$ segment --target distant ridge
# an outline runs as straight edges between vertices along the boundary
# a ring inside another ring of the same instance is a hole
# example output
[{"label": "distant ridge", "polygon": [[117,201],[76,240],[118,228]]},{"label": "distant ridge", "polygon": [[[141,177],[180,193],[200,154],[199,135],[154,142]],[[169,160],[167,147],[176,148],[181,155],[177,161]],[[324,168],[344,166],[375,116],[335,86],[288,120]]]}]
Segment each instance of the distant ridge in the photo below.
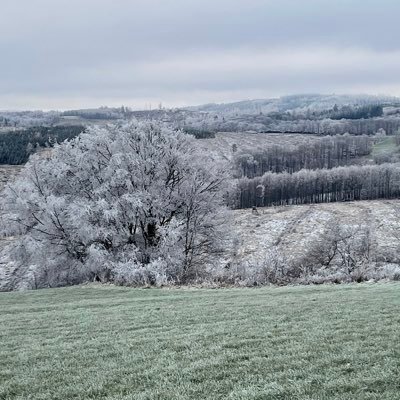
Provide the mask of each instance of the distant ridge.
[{"label": "distant ridge", "polygon": [[400,103],[400,98],[389,96],[363,95],[341,95],[302,94],[296,95],[285,96],[278,98],[246,100],[229,103],[212,103],[196,106],[182,108],[187,110],[203,112],[232,113],[245,114],[249,114],[277,112],[283,112],[297,110],[299,111],[308,109],[316,111],[329,109],[335,106],[378,104],[383,104],[387,105]]}]

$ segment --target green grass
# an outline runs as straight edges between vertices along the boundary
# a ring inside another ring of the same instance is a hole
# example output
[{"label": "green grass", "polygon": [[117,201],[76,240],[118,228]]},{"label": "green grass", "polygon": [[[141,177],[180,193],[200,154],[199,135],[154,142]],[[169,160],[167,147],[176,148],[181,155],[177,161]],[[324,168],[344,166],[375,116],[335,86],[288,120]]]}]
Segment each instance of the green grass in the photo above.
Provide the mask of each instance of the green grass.
[{"label": "green grass", "polygon": [[400,399],[400,283],[332,286],[249,289],[227,289],[213,290],[197,289],[151,290],[93,286],[45,290],[33,292],[0,294],[0,399],[277,399]]},{"label": "green grass", "polygon": [[377,156],[388,153],[393,153],[397,151],[398,151],[398,147],[396,144],[395,138],[394,136],[390,136],[385,138],[378,142],[373,146],[371,155],[373,156]]}]

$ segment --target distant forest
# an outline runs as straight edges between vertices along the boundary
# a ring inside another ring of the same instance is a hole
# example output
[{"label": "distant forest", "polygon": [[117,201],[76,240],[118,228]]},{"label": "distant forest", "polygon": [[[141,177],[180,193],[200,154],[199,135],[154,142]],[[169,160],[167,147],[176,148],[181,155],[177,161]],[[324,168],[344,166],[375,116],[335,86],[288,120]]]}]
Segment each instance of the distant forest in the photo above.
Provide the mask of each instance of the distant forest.
[{"label": "distant forest", "polygon": [[[330,137],[323,137],[315,143],[289,147],[285,146],[275,146],[261,150],[248,151],[235,155],[234,159],[236,175],[238,179],[236,197],[233,201],[235,208],[244,208],[347,201],[382,199],[391,199],[400,197],[400,171],[399,154],[400,134],[389,140],[382,136],[366,136],[339,135]],[[386,145],[386,152],[374,154],[373,149],[385,143],[393,143],[390,148]]]},{"label": "distant forest", "polygon": [[320,111],[313,111],[309,109],[305,112],[273,112],[268,114],[268,116],[276,120],[285,121],[293,121],[301,119],[314,120],[319,120],[327,118],[334,120],[338,120],[347,119],[351,120],[364,119],[368,119],[376,117],[381,117],[384,115],[383,106],[379,104],[378,105],[370,104],[372,105],[354,106],[346,106],[338,107],[336,104],[332,109]]},{"label": "distant forest", "polygon": [[0,136],[0,164],[20,165],[28,161],[28,157],[40,148],[46,147],[50,147],[57,143],[63,142],[64,140],[73,138],[79,135],[85,128],[82,126],[54,126],[52,127],[35,127],[17,131],[1,133]]},{"label": "distant forest", "polygon": [[367,106],[355,107],[342,107],[340,110],[336,105],[333,109],[328,115],[328,117],[335,120],[346,119],[352,119],[350,120],[359,119],[365,119],[377,117],[383,117],[383,109],[382,105],[365,105]]},{"label": "distant forest", "polygon": [[311,144],[304,144],[297,146],[273,146],[271,148],[238,154],[235,158],[235,164],[240,176],[245,176],[249,178],[262,175],[267,172],[280,173],[284,172],[293,173],[303,169],[317,169],[326,168],[330,169],[335,167],[349,165],[353,163],[359,157],[365,156],[371,154],[372,142],[371,138],[365,135],[361,136],[339,135],[329,137],[323,137],[318,142]]}]

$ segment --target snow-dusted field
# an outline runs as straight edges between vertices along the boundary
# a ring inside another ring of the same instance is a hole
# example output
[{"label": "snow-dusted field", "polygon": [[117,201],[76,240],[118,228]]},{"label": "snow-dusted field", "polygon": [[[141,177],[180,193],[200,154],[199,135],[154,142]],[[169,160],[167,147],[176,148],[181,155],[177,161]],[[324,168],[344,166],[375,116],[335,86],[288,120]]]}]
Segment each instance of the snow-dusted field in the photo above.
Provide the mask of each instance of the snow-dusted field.
[{"label": "snow-dusted field", "polygon": [[216,134],[216,138],[198,140],[199,146],[209,151],[214,159],[221,159],[230,160],[234,154],[232,150],[233,146],[237,145],[236,152],[245,152],[251,150],[268,148],[274,145],[296,146],[302,144],[312,143],[319,140],[320,136],[303,134],[261,133],[231,132],[221,132]]},{"label": "snow-dusted field", "polygon": [[323,233],[335,226],[348,226],[355,229],[360,226],[368,226],[370,230],[371,242],[380,254],[389,254],[398,250],[400,243],[400,215],[396,208],[400,207],[400,200],[377,200],[340,203],[320,204],[281,207],[259,208],[256,213],[248,209],[235,211],[235,226],[238,236],[239,247],[238,256],[244,260],[254,258],[262,258],[265,253],[272,248],[290,258],[296,258],[306,255],[307,250],[320,238]]}]

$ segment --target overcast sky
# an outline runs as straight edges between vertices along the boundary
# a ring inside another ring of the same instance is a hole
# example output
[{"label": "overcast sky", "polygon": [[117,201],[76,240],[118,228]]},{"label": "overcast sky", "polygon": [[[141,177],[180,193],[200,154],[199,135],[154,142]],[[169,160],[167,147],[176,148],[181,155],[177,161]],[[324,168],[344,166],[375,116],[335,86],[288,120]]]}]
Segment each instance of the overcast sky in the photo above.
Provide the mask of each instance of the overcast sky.
[{"label": "overcast sky", "polygon": [[301,93],[360,93],[400,95],[400,0],[111,0],[0,0],[0,109],[65,109],[69,108],[126,105],[135,108],[154,107],[160,102],[167,106],[175,106],[271,97]]}]

